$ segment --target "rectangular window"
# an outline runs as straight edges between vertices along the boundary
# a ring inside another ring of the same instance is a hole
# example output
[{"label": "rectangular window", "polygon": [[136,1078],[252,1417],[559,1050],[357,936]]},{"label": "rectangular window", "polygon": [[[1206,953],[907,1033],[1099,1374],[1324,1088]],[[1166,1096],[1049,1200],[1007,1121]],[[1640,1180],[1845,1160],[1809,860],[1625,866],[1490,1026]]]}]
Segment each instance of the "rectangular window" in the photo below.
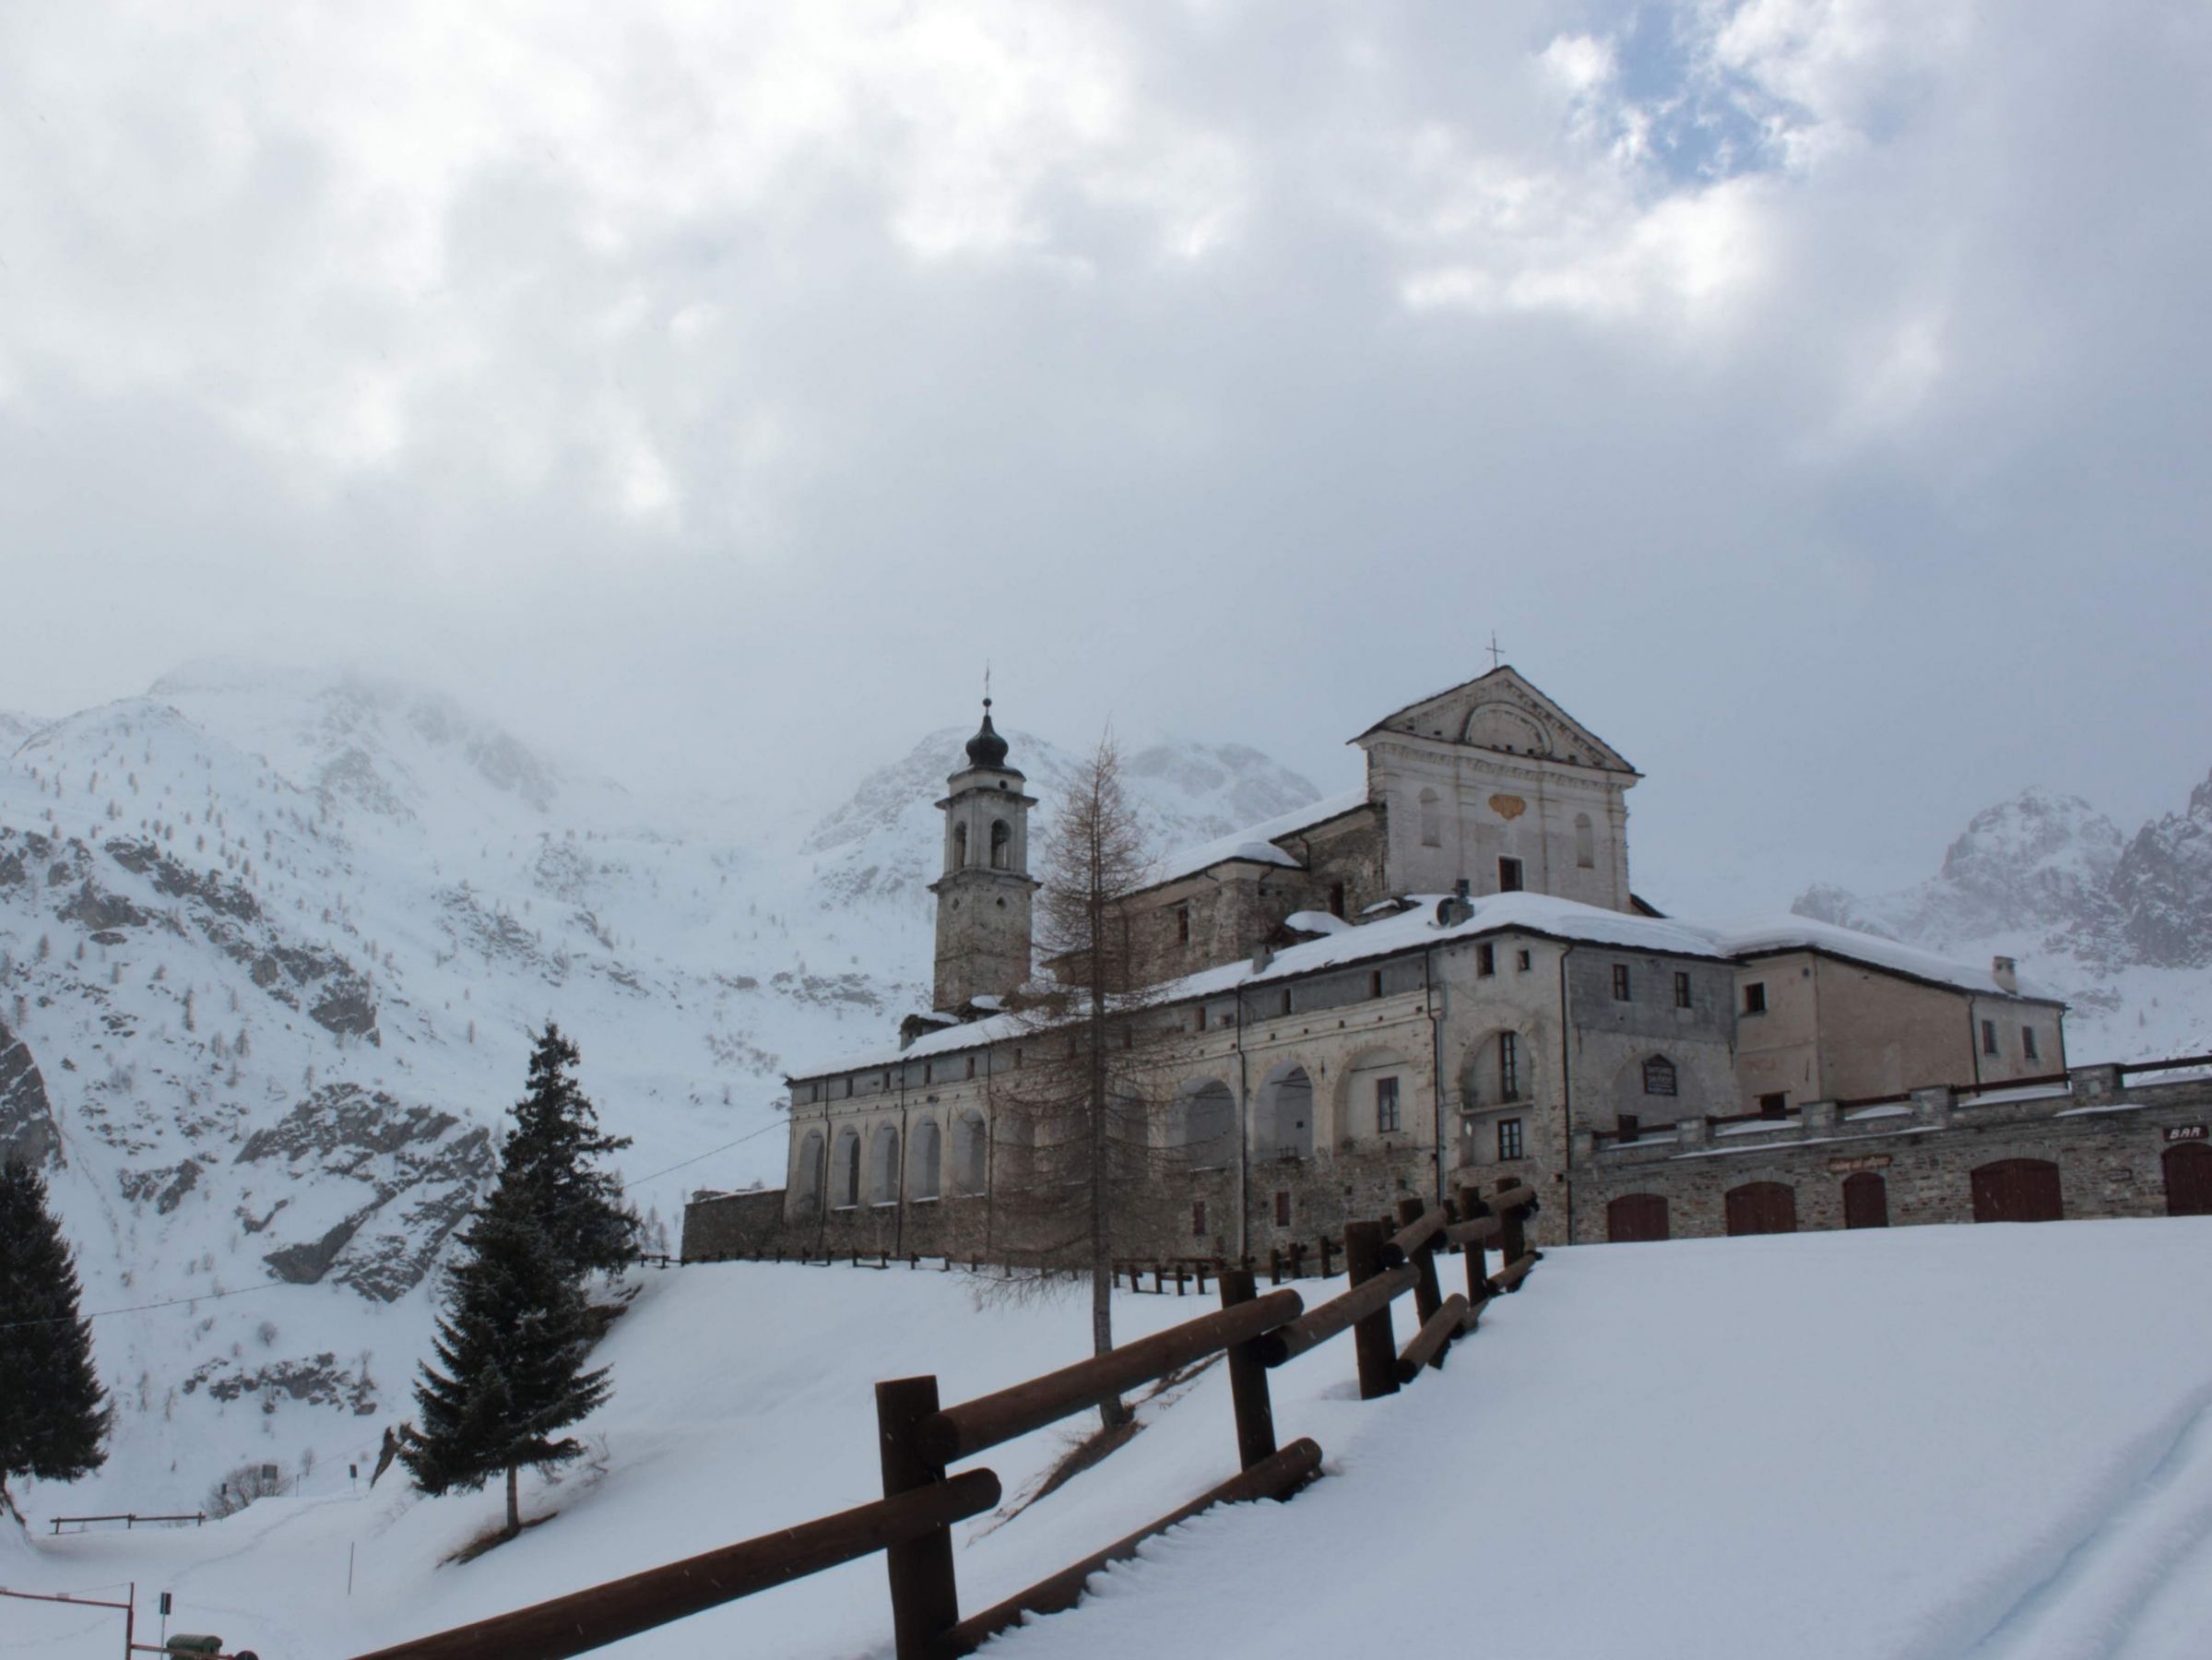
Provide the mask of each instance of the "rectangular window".
[{"label": "rectangular window", "polygon": [[1745,1014],[1761,1014],[1767,1011],[1767,996],[1764,982],[1747,982],[1743,989],[1743,1010]]},{"label": "rectangular window", "polygon": [[1285,987],[1281,995],[1281,1015],[1287,1017],[1293,1013],[1293,994],[1289,989]]},{"label": "rectangular window", "polygon": [[970,1054],[965,1061],[965,1076],[969,1079],[974,1079],[976,1074],[976,1058]]},{"label": "rectangular window", "polygon": [[1523,891],[1523,872],[1522,861],[1517,859],[1500,857],[1498,862],[1499,890],[1507,893]]},{"label": "rectangular window", "polygon": [[1498,1162],[1519,1160],[1524,1156],[1522,1129],[1522,1120],[1517,1117],[1499,1120],[1496,1124],[1496,1156]]},{"label": "rectangular window", "polygon": [[1287,1191],[1277,1191],[1274,1194],[1274,1226],[1287,1228],[1292,1223],[1291,1193]]},{"label": "rectangular window", "polygon": [[933,1081],[933,1062],[926,1061],[923,1070],[923,1082],[926,1085]]},{"label": "rectangular window", "polygon": [[1346,892],[1344,883],[1341,882],[1331,883],[1329,903],[1331,913],[1341,919],[1346,915]]},{"label": "rectangular window", "polygon": [[1616,1137],[1620,1143],[1634,1143],[1639,1138],[1640,1121],[1637,1114],[1616,1113]]},{"label": "rectangular window", "polygon": [[1023,1062],[1023,1050],[1018,1046],[1013,1052],[1013,1065],[1015,1069],[1020,1069]]},{"label": "rectangular window", "polygon": [[1191,1233],[1194,1238],[1203,1238],[1207,1232],[1206,1203],[1202,1200],[1193,1202]]},{"label": "rectangular window", "polygon": [[1984,1020],[1981,1023],[1982,1052],[1984,1056],[1994,1057],[2000,1053],[1997,1034],[1997,1028],[1993,1020]]},{"label": "rectangular window", "polygon": [[1631,1000],[1632,990],[1629,965],[1622,964],[1614,964],[1611,970],[1612,994],[1614,1001],[1626,1002]]},{"label": "rectangular window", "polygon": [[1676,971],[1673,976],[1674,999],[1674,1006],[1679,1009],[1690,1009],[1693,1005],[1691,975],[1686,971]]},{"label": "rectangular window", "polygon": [[1780,1119],[1787,1116],[1788,1097],[1786,1092],[1760,1094],[1757,1098],[1757,1104],[1762,1117],[1769,1119]]},{"label": "rectangular window", "polygon": [[1200,1004],[1195,1011],[1197,1030],[1202,1032],[1206,1029],[1208,1025],[1207,1009],[1203,1004]]},{"label": "rectangular window", "polygon": [[1489,943],[1480,943],[1476,950],[1476,971],[1479,977],[1489,977],[1495,974],[1496,969],[1494,946]]},{"label": "rectangular window", "polygon": [[1191,934],[1189,907],[1186,904],[1176,907],[1176,919],[1178,943],[1186,944],[1189,943]]},{"label": "rectangular window", "polygon": [[1532,952],[1524,948],[1516,952],[1516,971],[1528,972],[1532,966]]},{"label": "rectangular window", "polygon": [[1400,1081],[1394,1076],[1378,1080],[1376,1085],[1376,1116],[1378,1132],[1382,1133],[1394,1132],[1400,1131]]},{"label": "rectangular window", "polygon": [[1518,1058],[1518,1038],[1514,1033],[1501,1033],[1497,1040],[1498,1049],[1500,1100],[1514,1101],[1520,1099]]},{"label": "rectangular window", "polygon": [[2034,1028],[2024,1026],[2021,1030],[2023,1051],[2025,1059],[2030,1061],[2040,1060],[2040,1053],[2037,1034]]},{"label": "rectangular window", "polygon": [[1379,998],[1383,996],[1383,973],[1379,968],[1370,972],[1369,992],[1370,998]]}]

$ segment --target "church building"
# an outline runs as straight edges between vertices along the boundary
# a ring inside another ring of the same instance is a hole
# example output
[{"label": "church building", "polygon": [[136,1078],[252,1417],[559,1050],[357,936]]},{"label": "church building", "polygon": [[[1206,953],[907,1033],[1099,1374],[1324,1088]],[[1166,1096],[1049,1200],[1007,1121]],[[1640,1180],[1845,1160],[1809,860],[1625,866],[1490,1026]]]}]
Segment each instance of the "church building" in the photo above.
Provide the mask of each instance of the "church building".
[{"label": "church building", "polygon": [[[1626,796],[1641,777],[1626,759],[1508,665],[1383,717],[1352,740],[1365,758],[1362,788],[1159,861],[1153,881],[1126,902],[1127,922],[1161,969],[1132,1040],[1158,1082],[1150,1132],[1176,1170],[1141,1227],[1149,1257],[1260,1260],[1417,1196],[1429,1204],[1520,1179],[1540,1192],[1539,1243],[1847,1224],[1845,1182],[1908,1160],[1922,1168],[1896,1220],[1953,1219],[1981,1152],[2040,1153],[2094,1128],[2059,1120],[2080,1084],[2067,1073],[2063,1002],[2024,982],[2007,958],[1980,968],[1793,915],[1720,925],[1660,915],[1631,889]],[[907,1018],[895,1042],[791,1075],[787,1182],[775,1193],[703,1198],[686,1216],[686,1255],[765,1248],[990,1258],[1017,1250],[993,1193],[1024,1167],[1011,1103],[1036,1021],[1009,1006],[1035,978],[1027,789],[986,704],[982,725],[946,786],[932,1012]],[[2098,1152],[2101,1200],[2077,1194],[2073,1214],[2130,1214],[2113,1195],[2147,1167],[2134,1142]]]}]

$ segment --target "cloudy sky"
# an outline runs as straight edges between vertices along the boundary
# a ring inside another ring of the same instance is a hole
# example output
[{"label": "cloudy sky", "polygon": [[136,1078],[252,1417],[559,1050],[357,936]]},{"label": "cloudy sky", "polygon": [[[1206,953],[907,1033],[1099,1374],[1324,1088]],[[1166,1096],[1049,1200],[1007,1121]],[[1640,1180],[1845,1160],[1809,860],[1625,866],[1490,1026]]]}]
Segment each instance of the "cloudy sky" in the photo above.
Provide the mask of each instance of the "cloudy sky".
[{"label": "cloudy sky", "polygon": [[2212,763],[2206,274],[2212,267],[2212,12],[2198,5],[1864,0],[1053,4],[240,4],[16,0],[0,14],[0,706],[60,714],[207,654],[350,662],[437,682],[562,753],[636,778],[850,777],[970,710],[985,658],[1017,722],[1077,741],[1100,725],[1252,741],[1337,789],[1355,777],[1341,742],[1377,715],[1487,667],[1487,640],[1638,762],[1638,885],[1696,895],[1927,868],[1967,813],[2032,781],[2089,795],[2126,822],[2176,805]]}]

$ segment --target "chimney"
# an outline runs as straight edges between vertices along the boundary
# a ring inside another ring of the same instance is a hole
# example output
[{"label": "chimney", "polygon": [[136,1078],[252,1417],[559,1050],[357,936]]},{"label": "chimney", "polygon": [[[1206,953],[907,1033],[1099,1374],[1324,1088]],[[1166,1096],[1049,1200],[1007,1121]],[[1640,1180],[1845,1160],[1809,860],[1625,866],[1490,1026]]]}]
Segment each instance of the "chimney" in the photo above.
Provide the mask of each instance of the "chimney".
[{"label": "chimney", "polygon": [[1263,942],[1254,947],[1251,956],[1252,971],[1256,974],[1264,972],[1271,966],[1273,960],[1273,951]]},{"label": "chimney", "polygon": [[2008,993],[2017,993],[2018,990],[2016,959],[2010,956],[1997,955],[1993,957],[1992,975],[2000,989]]}]

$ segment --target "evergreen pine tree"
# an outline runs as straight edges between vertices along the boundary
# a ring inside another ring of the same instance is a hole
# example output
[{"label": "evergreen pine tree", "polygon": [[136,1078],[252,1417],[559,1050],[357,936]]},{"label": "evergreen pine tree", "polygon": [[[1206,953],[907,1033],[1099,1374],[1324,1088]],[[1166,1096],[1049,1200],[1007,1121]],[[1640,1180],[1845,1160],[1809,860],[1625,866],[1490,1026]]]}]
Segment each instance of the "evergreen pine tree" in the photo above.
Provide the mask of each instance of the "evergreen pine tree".
[{"label": "evergreen pine tree", "polygon": [[515,1127],[503,1145],[501,1187],[528,1196],[529,1207],[550,1239],[557,1256],[577,1277],[595,1271],[613,1272],[636,1261],[639,1218],[621,1205],[620,1183],[612,1173],[594,1167],[590,1160],[630,1146],[630,1138],[601,1135],[594,1105],[584,1096],[571,1073],[579,1059],[577,1048],[550,1021],[538,1038],[529,1064],[527,1095],[515,1106]]},{"label": "evergreen pine tree", "polygon": [[89,1473],[104,1462],[103,1440],[111,1417],[92,1361],[90,1327],[79,1314],[79,1286],[72,1256],[48,1207],[44,1180],[29,1162],[0,1159],[0,1513],[17,1513],[5,1484],[11,1476],[67,1482]]},{"label": "evergreen pine tree", "polygon": [[583,1369],[594,1335],[586,1304],[523,1195],[503,1182],[461,1239],[463,1253],[449,1273],[432,1360],[425,1360],[416,1393],[421,1426],[407,1430],[399,1455],[420,1489],[431,1493],[479,1488],[495,1475],[506,1476],[506,1537],[521,1529],[516,1480],[521,1467],[559,1465],[581,1453],[581,1442],[555,1434],[595,1409],[609,1395],[608,1369]]}]

